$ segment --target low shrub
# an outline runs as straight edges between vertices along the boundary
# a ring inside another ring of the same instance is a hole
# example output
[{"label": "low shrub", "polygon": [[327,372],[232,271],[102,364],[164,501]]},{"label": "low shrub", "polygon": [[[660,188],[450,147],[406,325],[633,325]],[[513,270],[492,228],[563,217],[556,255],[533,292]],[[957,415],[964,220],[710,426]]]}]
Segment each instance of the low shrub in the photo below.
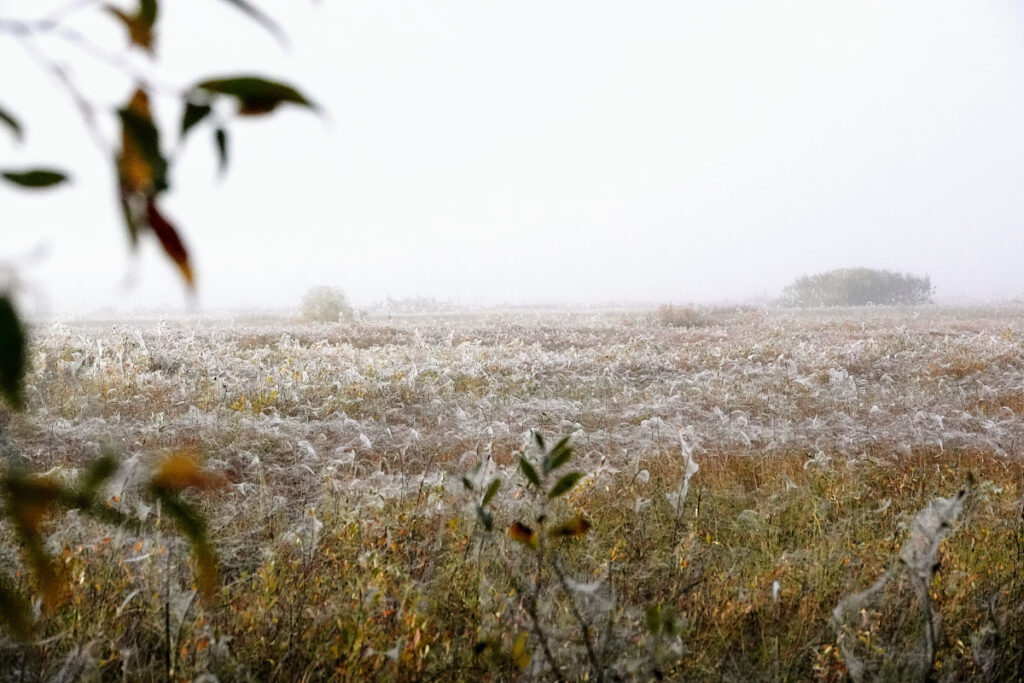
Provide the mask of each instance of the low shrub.
[{"label": "low shrub", "polygon": [[698,327],[710,325],[712,321],[708,314],[704,310],[692,305],[678,305],[666,304],[659,307],[655,312],[654,317],[656,322],[661,325],[675,327]]}]

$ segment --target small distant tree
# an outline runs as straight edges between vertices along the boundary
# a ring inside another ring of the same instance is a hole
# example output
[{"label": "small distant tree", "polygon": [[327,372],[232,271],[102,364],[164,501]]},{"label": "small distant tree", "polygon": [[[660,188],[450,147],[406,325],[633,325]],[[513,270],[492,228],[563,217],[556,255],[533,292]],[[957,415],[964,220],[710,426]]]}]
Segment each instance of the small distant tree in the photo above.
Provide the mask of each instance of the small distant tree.
[{"label": "small distant tree", "polygon": [[916,305],[930,303],[934,289],[928,276],[917,276],[870,268],[846,268],[810,276],[802,276],[783,290],[782,301],[784,305],[807,307],[828,306],[904,305]]},{"label": "small distant tree", "polygon": [[343,292],[339,289],[326,286],[318,286],[309,290],[302,299],[301,306],[301,313],[303,320],[311,322],[337,322],[344,319],[349,320],[354,319],[354,312]]}]

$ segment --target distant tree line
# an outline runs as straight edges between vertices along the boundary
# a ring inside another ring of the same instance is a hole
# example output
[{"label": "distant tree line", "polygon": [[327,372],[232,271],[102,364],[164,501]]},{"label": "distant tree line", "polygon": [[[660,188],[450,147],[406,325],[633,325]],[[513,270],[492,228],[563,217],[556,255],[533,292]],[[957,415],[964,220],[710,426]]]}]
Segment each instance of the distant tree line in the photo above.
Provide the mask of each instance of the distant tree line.
[{"label": "distant tree line", "polygon": [[929,276],[918,276],[868,268],[844,268],[810,276],[802,276],[784,289],[780,303],[784,305],[806,307],[885,305],[916,305],[930,303],[934,289]]}]

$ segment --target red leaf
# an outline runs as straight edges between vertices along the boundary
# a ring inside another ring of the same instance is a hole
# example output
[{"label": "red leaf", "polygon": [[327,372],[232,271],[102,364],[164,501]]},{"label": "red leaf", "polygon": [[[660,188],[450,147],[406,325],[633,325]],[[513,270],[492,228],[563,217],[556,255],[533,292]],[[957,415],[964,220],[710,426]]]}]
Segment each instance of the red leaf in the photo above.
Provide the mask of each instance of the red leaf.
[{"label": "red leaf", "polygon": [[165,252],[176,264],[189,287],[194,287],[194,276],[186,249],[176,230],[170,222],[159,212],[154,200],[151,196],[147,202],[147,222],[158,238]]}]

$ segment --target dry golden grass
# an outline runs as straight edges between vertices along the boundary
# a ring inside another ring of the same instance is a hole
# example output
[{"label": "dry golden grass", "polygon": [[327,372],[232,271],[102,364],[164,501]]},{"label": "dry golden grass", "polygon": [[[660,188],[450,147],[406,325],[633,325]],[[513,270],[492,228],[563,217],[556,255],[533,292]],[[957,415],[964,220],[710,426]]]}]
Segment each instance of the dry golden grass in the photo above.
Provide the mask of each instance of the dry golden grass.
[{"label": "dry golden grass", "polygon": [[[68,590],[64,602],[43,612],[29,647],[0,636],[0,678],[41,681],[80,665],[84,677],[167,680],[192,680],[209,673],[221,680],[508,680],[552,678],[525,603],[535,573],[531,552],[506,534],[513,521],[535,525],[539,505],[516,466],[525,431],[535,427],[552,436],[575,432],[572,467],[589,474],[569,495],[542,508],[555,521],[580,515],[594,525],[584,538],[551,541],[547,549],[578,588],[563,592],[550,573],[541,589],[543,632],[566,679],[597,680],[572,609],[582,610],[608,680],[843,680],[845,672],[829,617],[842,597],[869,587],[896,560],[915,514],[937,496],[951,496],[972,474],[976,483],[964,519],[941,547],[939,572],[930,592],[943,622],[934,675],[941,680],[1017,680],[1024,670],[1024,460],[1022,456],[1021,331],[984,310],[973,318],[937,313],[912,325],[871,312],[866,320],[795,315],[736,317],[719,327],[686,329],[597,317],[465,319],[367,324],[320,339],[312,328],[223,330],[193,340],[188,331],[145,331],[145,351],[98,327],[39,335],[26,415],[5,416],[4,432],[39,472],[71,473],[111,440],[124,455],[128,477],[108,501],[127,514],[140,514],[136,479],[161,453],[185,449],[202,454],[224,484],[189,496],[204,511],[221,558],[221,586],[211,601],[196,596],[188,549],[156,509],[147,510],[147,530],[139,535],[72,516],[51,519],[46,531]],[[495,531],[485,534],[474,510],[482,485],[467,493],[459,481],[479,464],[504,483],[490,506]],[[699,469],[680,510],[672,506],[684,469],[676,427],[687,426]],[[14,553],[17,542],[5,527],[0,559],[23,587],[34,585]],[[671,636],[652,634],[644,621],[651,606],[675,615]],[[987,625],[1000,635],[990,667],[980,644]],[[73,351],[86,358],[75,375],[64,368]]]}]

